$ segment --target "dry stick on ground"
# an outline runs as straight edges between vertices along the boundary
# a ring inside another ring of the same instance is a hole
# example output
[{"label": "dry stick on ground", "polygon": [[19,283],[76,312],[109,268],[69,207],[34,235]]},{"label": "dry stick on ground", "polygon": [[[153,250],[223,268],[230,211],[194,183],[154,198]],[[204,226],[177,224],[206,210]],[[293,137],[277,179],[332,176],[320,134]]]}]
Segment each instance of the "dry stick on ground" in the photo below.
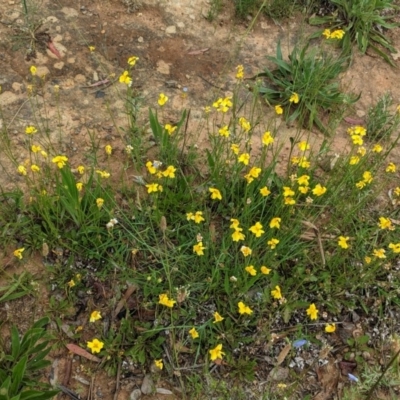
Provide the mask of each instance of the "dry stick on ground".
[{"label": "dry stick on ground", "polygon": [[121,360],[118,364],[117,374],[116,379],[116,385],[113,399],[116,400],[117,400],[119,392],[120,384],[121,365]]}]

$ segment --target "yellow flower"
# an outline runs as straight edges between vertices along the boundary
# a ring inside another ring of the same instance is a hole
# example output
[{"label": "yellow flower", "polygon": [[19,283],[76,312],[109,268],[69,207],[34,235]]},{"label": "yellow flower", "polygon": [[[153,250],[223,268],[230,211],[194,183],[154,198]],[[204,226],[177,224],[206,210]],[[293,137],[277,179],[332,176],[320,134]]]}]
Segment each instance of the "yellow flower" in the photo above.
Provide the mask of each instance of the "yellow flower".
[{"label": "yellow flower", "polygon": [[238,229],[240,224],[239,220],[237,219],[232,219],[234,218],[230,219],[230,223],[231,221],[232,223],[230,226],[230,228],[234,229]]},{"label": "yellow flower", "polygon": [[385,250],[381,248],[379,249],[374,249],[373,254],[376,257],[380,259],[382,259],[386,258],[385,251]]},{"label": "yellow flower", "polygon": [[154,363],[157,369],[158,368],[160,370],[164,369],[163,368],[163,363],[162,359],[157,359],[159,360],[155,360]]},{"label": "yellow flower", "polygon": [[110,177],[110,173],[106,172],[108,171],[96,170],[95,172],[102,178],[106,179]]},{"label": "yellow flower", "polygon": [[245,236],[242,232],[241,234],[242,229],[240,228],[236,228],[234,232],[232,234],[232,239],[235,243],[236,242],[245,240]]},{"label": "yellow flower", "polygon": [[128,62],[129,65],[133,67],[139,59],[139,57],[134,56],[130,56],[132,57],[129,57],[127,62]]},{"label": "yellow flower", "polygon": [[326,194],[327,188],[322,186],[319,184],[317,184],[314,189],[312,189],[313,194],[317,196],[322,196],[325,192]]},{"label": "yellow flower", "polygon": [[103,206],[104,202],[104,199],[100,198],[97,198],[96,200],[96,204],[99,209]]},{"label": "yellow flower", "polygon": [[173,126],[169,124],[166,124],[164,127],[166,131],[167,131],[169,135],[171,135],[176,131],[177,127],[178,126]]},{"label": "yellow flower", "polygon": [[87,342],[87,346],[91,351],[94,355],[94,353],[99,353],[102,349],[104,347],[104,343],[100,341],[97,339],[92,339],[94,340],[90,342]]},{"label": "yellow flower", "polygon": [[262,274],[267,275],[271,272],[271,269],[270,269],[265,266],[261,266],[260,270]]},{"label": "yellow flower", "polygon": [[292,205],[296,204],[296,202],[293,198],[289,197],[286,197],[284,200],[284,204],[287,205]]},{"label": "yellow flower", "polygon": [[299,103],[299,96],[298,94],[294,92],[290,97],[289,100],[290,103],[295,103],[295,104]]},{"label": "yellow flower", "polygon": [[309,316],[311,320],[316,320],[318,316],[318,312],[319,312],[314,303],[312,303],[306,311],[308,316]]},{"label": "yellow flower", "polygon": [[387,246],[395,253],[400,253],[400,243],[395,243],[397,244],[391,243]]},{"label": "yellow flower", "polygon": [[32,65],[30,68],[30,71],[33,76],[36,75],[37,71],[37,70],[36,66]]},{"label": "yellow flower", "polygon": [[125,85],[130,85],[132,81],[131,77],[129,76],[129,72],[125,70],[120,76],[119,78],[119,82],[122,83],[127,84]]},{"label": "yellow flower", "polygon": [[236,79],[239,80],[243,80],[244,76],[244,69],[243,65],[238,65],[236,68],[237,71],[236,75]]},{"label": "yellow flower", "polygon": [[202,242],[201,241],[194,245],[193,248],[193,252],[200,256],[204,255],[203,249],[204,250],[207,248],[205,247],[204,247]]},{"label": "yellow flower", "polygon": [[260,189],[260,194],[264,197],[268,196],[271,192],[270,191],[267,187],[268,186],[264,186],[264,187]]},{"label": "yellow flower", "polygon": [[277,245],[280,241],[278,239],[274,238],[270,240],[268,240],[267,245],[268,243],[268,247],[269,245],[271,249],[275,249]]},{"label": "yellow flower", "polygon": [[218,131],[220,135],[225,137],[229,137],[230,133],[229,129],[227,125],[223,126],[223,127],[218,130],[220,131]]},{"label": "yellow flower", "polygon": [[368,184],[372,182],[373,178],[371,173],[369,171],[365,171],[363,174],[363,178],[364,182]]},{"label": "yellow flower", "polygon": [[394,192],[396,196],[400,196],[400,187],[396,187],[394,190]]},{"label": "yellow flower", "polygon": [[344,249],[348,249],[349,247],[348,243],[347,242],[350,238],[346,236],[347,237],[341,236],[339,236],[338,243],[339,246]]},{"label": "yellow flower", "polygon": [[380,229],[394,230],[395,228],[392,223],[390,219],[389,218],[381,217],[379,219],[378,225]]},{"label": "yellow flower", "polygon": [[249,172],[248,175],[253,178],[258,178],[258,177],[262,170],[261,169],[261,168],[256,167],[252,167]]},{"label": "yellow flower", "polygon": [[21,260],[23,257],[22,253],[24,252],[25,248],[20,248],[15,250],[14,249],[13,255],[17,258]]},{"label": "yellow flower", "polygon": [[240,315],[246,314],[251,315],[253,312],[250,307],[246,306],[243,302],[239,302],[238,305],[238,311]]},{"label": "yellow flower", "polygon": [[177,302],[174,300],[169,298],[167,294],[160,294],[159,297],[159,304],[163,305],[170,308],[174,307],[174,304]]},{"label": "yellow flower", "polygon": [[88,48],[90,52],[94,52],[95,50],[95,46],[88,46]]},{"label": "yellow flower", "polygon": [[239,119],[239,123],[241,127],[245,132],[249,132],[251,128],[251,124],[250,123],[246,118],[242,117],[240,118]]},{"label": "yellow flower", "polygon": [[329,39],[331,37],[331,33],[330,29],[325,29],[322,33],[323,37],[324,35],[326,39]]},{"label": "yellow flower", "polygon": [[255,276],[257,275],[257,271],[254,267],[253,265],[248,265],[250,266],[245,267],[245,271],[251,275],[251,276]]},{"label": "yellow flower", "polygon": [[83,175],[85,171],[85,167],[81,165],[80,164],[77,168],[78,173],[81,175]]},{"label": "yellow flower", "polygon": [[372,149],[373,152],[378,153],[382,152],[383,148],[380,144],[375,144]]},{"label": "yellow flower", "polygon": [[279,286],[275,286],[275,289],[271,291],[271,294],[274,299],[278,299],[276,300],[282,299],[283,296],[282,296],[280,287]]},{"label": "yellow flower", "polygon": [[35,173],[35,172],[39,172],[40,171],[40,167],[35,164],[32,164],[30,168],[31,168],[31,171]]},{"label": "yellow flower", "polygon": [[351,156],[350,159],[349,164],[351,165],[355,165],[359,163],[360,159],[360,157],[358,156]]},{"label": "yellow flower", "polygon": [[326,324],[325,328],[325,332],[330,333],[334,333],[336,330],[336,326],[333,322],[333,324]]},{"label": "yellow flower", "polygon": [[336,30],[331,33],[329,38],[332,39],[338,39],[338,40],[342,39],[345,34],[345,31],[340,29],[338,30]]},{"label": "yellow flower", "polygon": [[31,135],[37,133],[37,129],[33,126],[30,125],[25,128],[25,132],[27,135]]},{"label": "yellow flower", "polygon": [[199,337],[199,334],[195,328],[194,326],[193,328],[189,330],[189,334],[191,335],[192,339],[195,339]]},{"label": "yellow flower", "polygon": [[232,144],[231,146],[231,150],[232,150],[234,154],[238,155],[240,150],[238,145],[236,144]]},{"label": "yellow flower", "polygon": [[211,193],[211,199],[216,200],[222,200],[222,196],[219,190],[215,188],[209,188],[209,192]]},{"label": "yellow flower", "polygon": [[164,177],[171,178],[171,179],[175,178],[175,176],[176,168],[173,166],[168,166],[166,170],[162,172],[162,174]]},{"label": "yellow flower", "polygon": [[284,186],[283,188],[284,192],[283,190],[283,196],[286,197],[291,197],[295,195],[295,193],[290,187]]},{"label": "yellow flower", "polygon": [[45,151],[41,150],[40,152],[43,157],[46,158],[47,158],[47,153]]},{"label": "yellow flower", "polygon": [[52,162],[56,164],[59,169],[61,169],[65,166],[68,159],[66,156],[62,156],[61,155],[54,157],[52,160]]},{"label": "yellow flower", "polygon": [[[299,192],[303,194],[307,194],[309,190],[309,187],[303,186],[299,186],[298,188]],[[287,198],[284,200],[288,199],[290,198]]]},{"label": "yellow flower", "polygon": [[244,153],[242,154],[238,157],[238,161],[244,164],[244,165],[248,165],[249,163],[250,158],[250,154],[248,153]]},{"label": "yellow flower", "polygon": [[261,228],[263,228],[262,224],[260,222],[256,222],[254,225],[249,228],[249,231],[253,233],[257,238],[262,236],[263,232],[264,233],[266,232]]},{"label": "yellow flower", "polygon": [[309,182],[310,176],[306,175],[303,175],[298,178],[297,177],[297,181],[299,185],[308,186],[309,184]]},{"label": "yellow flower", "polygon": [[77,182],[76,185],[76,187],[79,192],[82,191],[83,187],[83,183],[81,182]]},{"label": "yellow flower", "polygon": [[187,216],[187,220],[192,220],[196,223],[198,224],[205,220],[203,216],[203,212],[201,211],[197,211],[195,214],[191,213],[191,212],[186,214]]},{"label": "yellow flower", "polygon": [[350,128],[349,127],[347,131],[349,135],[356,135],[365,136],[367,131],[366,130],[363,126],[357,125],[355,126]]},{"label": "yellow flower", "polygon": [[37,152],[41,151],[41,147],[38,145],[33,145],[32,144],[31,149],[33,153],[37,153]]},{"label": "yellow flower", "polygon": [[277,217],[274,217],[270,222],[269,226],[271,227],[269,228],[275,228],[280,229],[281,218]]},{"label": "yellow flower", "polygon": [[211,361],[215,361],[217,359],[222,359],[223,355],[226,353],[222,352],[222,344],[218,344],[214,349],[209,350],[210,356]]},{"label": "yellow flower", "polygon": [[385,171],[389,173],[393,173],[396,172],[396,166],[395,164],[391,162],[392,163],[389,163],[385,170]]},{"label": "yellow flower", "polygon": [[213,323],[217,323],[222,321],[224,318],[217,312],[216,312],[212,315],[214,316],[214,320]]},{"label": "yellow flower", "polygon": [[164,106],[168,100],[168,98],[164,93],[160,93],[158,100],[158,104],[161,106]]},{"label": "yellow flower", "polygon": [[111,155],[112,153],[112,146],[110,145],[106,145],[105,147],[105,151],[107,155]]},{"label": "yellow flower", "polygon": [[252,250],[248,247],[246,246],[242,246],[240,249],[240,250],[244,256],[245,257],[250,256],[252,254]]},{"label": "yellow flower", "polygon": [[370,264],[372,262],[372,258],[368,256],[367,255],[364,259],[366,264]]},{"label": "yellow flower", "polygon": [[96,321],[101,319],[102,318],[101,313],[101,312],[96,310],[91,313],[89,321],[92,323]]},{"label": "yellow flower", "polygon": [[231,97],[226,97],[224,98],[220,98],[216,101],[213,103],[213,107],[217,109],[217,111],[226,113],[233,104],[231,100]]},{"label": "yellow flower", "polygon": [[157,173],[157,169],[154,165],[153,162],[149,161],[146,163],[146,167],[149,173],[151,174],[155,174]]},{"label": "yellow flower", "polygon": [[275,108],[275,112],[278,116],[279,115],[283,114],[283,109],[281,105],[276,105]]},{"label": "yellow flower", "polygon": [[305,151],[310,149],[310,146],[307,141],[302,141],[298,143],[298,146],[300,150],[304,152]]},{"label": "yellow flower", "polygon": [[299,159],[299,163],[298,163],[301,168],[308,169],[310,166],[310,161],[308,161],[307,157],[304,157],[304,156]]},{"label": "yellow flower", "polygon": [[67,281],[67,285],[71,288],[75,286],[76,285],[74,280],[72,278],[68,283]]},{"label": "yellow flower", "polygon": [[162,192],[163,189],[162,186],[157,183],[154,183],[150,184],[146,184],[147,191],[149,194],[152,193],[159,192],[157,191]]},{"label": "yellow flower", "polygon": [[352,135],[351,138],[353,142],[354,145],[359,145],[359,146],[363,145],[363,140],[361,136],[359,135]]},{"label": "yellow flower", "polygon": [[367,151],[367,149],[363,146],[362,146],[358,148],[357,153],[358,154],[362,157],[364,157]]},{"label": "yellow flower", "polygon": [[271,134],[271,132],[267,131],[263,134],[262,141],[263,145],[268,146],[274,143],[274,138]]}]

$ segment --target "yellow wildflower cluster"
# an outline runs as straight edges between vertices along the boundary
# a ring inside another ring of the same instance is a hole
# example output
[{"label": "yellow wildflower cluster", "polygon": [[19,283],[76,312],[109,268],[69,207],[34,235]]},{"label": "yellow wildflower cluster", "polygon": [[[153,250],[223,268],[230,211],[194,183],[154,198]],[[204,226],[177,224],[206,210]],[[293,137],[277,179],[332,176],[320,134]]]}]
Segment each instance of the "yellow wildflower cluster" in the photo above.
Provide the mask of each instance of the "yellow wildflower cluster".
[{"label": "yellow wildflower cluster", "polygon": [[327,39],[335,39],[340,40],[344,37],[345,33],[345,31],[340,29],[332,31],[329,29],[325,29],[322,34]]}]

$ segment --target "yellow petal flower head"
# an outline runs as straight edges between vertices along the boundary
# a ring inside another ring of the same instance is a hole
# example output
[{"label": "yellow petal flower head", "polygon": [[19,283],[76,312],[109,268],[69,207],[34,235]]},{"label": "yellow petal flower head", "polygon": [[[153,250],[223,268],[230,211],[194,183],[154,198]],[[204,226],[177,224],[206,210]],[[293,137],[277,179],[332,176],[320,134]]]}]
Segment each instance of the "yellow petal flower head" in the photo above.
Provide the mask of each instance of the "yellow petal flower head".
[{"label": "yellow petal flower head", "polygon": [[264,197],[268,196],[271,192],[270,191],[267,187],[267,186],[264,187],[260,189],[260,194]]},{"label": "yellow petal flower head", "polygon": [[173,308],[176,301],[172,299],[169,299],[168,295],[166,294],[160,294],[159,297],[159,304],[163,305],[170,308]]},{"label": "yellow petal flower head", "polygon": [[223,98],[219,98],[218,100],[213,103],[213,107],[217,109],[217,111],[221,112],[226,113],[233,104],[231,100],[231,97],[227,97]]},{"label": "yellow petal flower head", "polygon": [[322,196],[325,192],[326,194],[327,188],[322,186],[319,184],[317,184],[312,190],[313,194],[317,196]]},{"label": "yellow petal flower head", "polygon": [[236,68],[237,71],[236,75],[236,79],[239,80],[243,80],[244,76],[244,69],[243,65],[238,65]]},{"label": "yellow petal flower head", "polygon": [[230,135],[229,127],[226,125],[221,128],[220,128],[218,132],[219,132],[219,135],[225,137],[229,137]]},{"label": "yellow petal flower head", "polygon": [[326,324],[325,328],[325,332],[328,333],[334,333],[336,330],[336,326],[333,322],[332,324]]},{"label": "yellow petal flower head", "polygon": [[244,153],[242,154],[238,157],[238,161],[244,164],[244,165],[248,165],[249,163],[250,158],[250,154],[248,153]]},{"label": "yellow petal flower head", "polygon": [[161,106],[164,106],[168,100],[168,98],[164,93],[160,93],[158,100],[158,104]]},{"label": "yellow petal flower head", "polygon": [[234,154],[238,155],[240,150],[239,145],[235,144],[232,144],[231,146],[231,150],[232,150]]},{"label": "yellow petal flower head", "polygon": [[101,178],[106,179],[110,177],[110,173],[106,172],[108,171],[97,170],[95,171]]},{"label": "yellow petal flower head", "polygon": [[338,30],[336,30],[331,33],[330,38],[331,39],[338,39],[338,40],[342,39],[345,34],[345,31],[340,29]]},{"label": "yellow petal flower head", "polygon": [[351,138],[354,145],[362,146],[363,144],[363,140],[361,136],[359,135],[352,135]]},{"label": "yellow petal flower head", "polygon": [[295,192],[289,187],[285,187],[287,186],[283,187],[283,196],[286,197],[291,197],[295,195]]},{"label": "yellow petal flower head", "polygon": [[373,178],[372,174],[370,173],[372,172],[366,171],[363,174],[363,178],[364,182],[368,184],[372,182]]},{"label": "yellow petal flower head", "polygon": [[250,266],[245,267],[245,271],[249,273],[249,275],[254,276],[258,275],[257,274],[257,270],[256,270],[253,265],[248,265]]},{"label": "yellow petal flower head", "polygon": [[107,155],[111,155],[112,153],[112,146],[110,145],[106,145],[105,147],[105,151]]},{"label": "yellow petal flower head", "polygon": [[216,312],[212,315],[214,316],[214,320],[213,323],[217,323],[222,321],[224,318],[217,312]]},{"label": "yellow petal flower head", "polygon": [[203,216],[203,212],[201,211],[197,211],[195,214],[191,213],[187,213],[187,218],[188,220],[192,220],[197,224],[201,223],[201,222],[205,221],[204,217]]},{"label": "yellow petal flower head", "polygon": [[36,75],[37,71],[37,70],[36,66],[32,65],[30,68],[30,73],[34,76]]},{"label": "yellow petal flower head", "polygon": [[383,147],[379,144],[375,144],[372,149],[373,152],[378,153],[382,152],[383,151]]},{"label": "yellow petal flower head", "polygon": [[303,175],[298,178],[297,177],[297,181],[299,185],[308,186],[309,184],[309,182],[310,176],[306,175]]},{"label": "yellow petal flower head", "polygon": [[323,37],[324,35],[326,39],[329,39],[331,37],[331,33],[330,29],[325,29],[322,33]]},{"label": "yellow petal flower head", "polygon": [[262,142],[264,146],[268,146],[274,143],[274,138],[271,134],[271,132],[267,131],[263,134],[262,141]]},{"label": "yellow petal flower head", "polygon": [[166,131],[167,131],[169,135],[171,135],[176,131],[177,127],[178,126],[173,126],[169,124],[166,124],[164,127]]},{"label": "yellow petal flower head", "polygon": [[13,255],[17,258],[21,260],[23,257],[22,253],[24,252],[25,248],[20,248],[15,250],[14,249]]},{"label": "yellow petal flower head", "polygon": [[67,283],[67,284],[69,287],[70,288],[74,287],[76,285],[74,280],[72,279],[68,282]]},{"label": "yellow petal flower head", "polygon": [[239,220],[237,219],[231,218],[233,219],[230,219],[231,224],[230,227],[230,228],[234,229],[238,229],[240,224]]},{"label": "yellow petal flower head", "polygon": [[318,312],[319,312],[314,303],[312,303],[306,311],[308,316],[309,316],[311,320],[316,320],[318,316]]},{"label": "yellow petal flower head", "polygon": [[307,141],[302,141],[298,143],[298,146],[301,152],[302,150],[303,152],[310,149],[310,146]]},{"label": "yellow petal flower head", "polygon": [[39,153],[37,152],[41,151],[41,147],[38,145],[33,145],[32,144],[31,149],[33,153]]},{"label": "yellow petal flower head", "polygon": [[30,125],[25,128],[25,133],[28,135],[32,135],[36,133],[37,133],[37,129],[33,126]]},{"label": "yellow petal flower head", "polygon": [[275,112],[278,116],[279,115],[283,114],[283,109],[281,105],[276,105],[275,108]]},{"label": "yellow petal flower head", "polygon": [[275,249],[277,245],[280,241],[278,239],[274,238],[272,239],[267,241],[267,245],[272,249]]},{"label": "yellow petal flower head", "polygon": [[283,296],[282,295],[281,290],[279,286],[275,286],[274,290],[271,291],[271,294],[273,298],[279,300],[280,298],[281,300]]},{"label": "yellow petal flower head", "polygon": [[211,199],[216,200],[222,200],[222,196],[219,190],[215,188],[209,188],[209,192],[211,193]]},{"label": "yellow petal flower head", "polygon": [[95,50],[95,46],[88,46],[88,48],[90,52],[94,52]]},{"label": "yellow petal flower head", "polygon": [[394,230],[395,228],[392,223],[392,222],[389,218],[381,217],[379,219],[378,225],[380,229]]},{"label": "yellow petal flower head", "polygon": [[349,164],[352,165],[357,165],[360,161],[360,157],[358,156],[351,156],[350,159]]},{"label": "yellow petal flower head", "polygon": [[150,195],[150,193],[162,192],[163,190],[162,186],[160,184],[156,183],[151,183],[153,184],[146,184],[147,191]]},{"label": "yellow petal flower head", "polygon": [[383,259],[387,258],[386,257],[385,252],[385,250],[381,248],[379,249],[374,249],[373,254],[376,258]]},{"label": "yellow petal flower head", "polygon": [[265,267],[267,266],[261,266],[260,270],[262,274],[266,275],[270,274],[271,270],[272,269]]},{"label": "yellow petal flower head", "polygon": [[96,310],[91,313],[89,321],[92,323],[96,322],[96,321],[101,319],[102,317],[100,311],[99,311]]},{"label": "yellow petal flower head", "polygon": [[395,253],[400,253],[400,243],[391,243],[388,245],[389,249],[390,249]]},{"label": "yellow petal flower head", "polygon": [[195,339],[199,337],[199,334],[195,328],[194,326],[193,328],[189,330],[189,334],[191,335],[192,339]]},{"label": "yellow petal flower head", "polygon": [[222,344],[218,344],[214,349],[209,350],[210,357],[211,361],[214,361],[218,359],[222,359],[223,355],[226,353],[222,352]]},{"label": "yellow petal flower head", "polygon": [[83,175],[85,171],[85,167],[83,165],[79,165],[77,168],[78,173],[81,175]]},{"label": "yellow petal flower head", "polygon": [[104,199],[100,198],[97,198],[96,200],[96,204],[99,209],[102,208],[102,207],[104,203]]},{"label": "yellow petal flower head", "polygon": [[204,247],[202,242],[201,241],[194,245],[193,248],[193,252],[200,256],[204,255],[204,249],[205,251],[206,247]]},{"label": "yellow petal flower head", "polygon": [[162,174],[164,177],[171,178],[171,179],[175,178],[176,167],[175,169],[175,167],[171,165],[172,166],[168,166],[166,170],[162,172]]},{"label": "yellow petal flower head", "polygon": [[59,169],[61,169],[66,165],[67,160],[69,159],[65,156],[60,155],[55,157],[52,160],[52,162],[56,164]]},{"label": "yellow petal flower head", "polygon": [[132,81],[131,77],[129,76],[129,72],[125,70],[120,76],[119,78],[119,82],[122,83],[127,84],[125,85],[130,85]]},{"label": "yellow petal flower head", "polygon": [[248,175],[253,178],[258,178],[260,173],[262,172],[261,168],[256,167],[252,167],[249,172]]},{"label": "yellow petal flower head", "polygon": [[277,217],[275,217],[270,221],[270,225],[269,225],[271,229],[274,228],[280,229],[281,218]]},{"label": "yellow petal flower head", "polygon": [[253,233],[257,238],[262,236],[263,232],[264,233],[266,232],[261,228],[263,228],[262,224],[260,222],[256,222],[254,225],[249,228],[249,231]]},{"label": "yellow petal flower head", "polygon": [[236,229],[235,230],[232,234],[232,239],[235,243],[236,242],[245,240],[245,236],[241,231],[243,230],[240,228]]},{"label": "yellow petal flower head", "polygon": [[238,311],[240,315],[246,314],[251,315],[253,312],[250,307],[246,306],[243,302],[239,302],[238,305]]},{"label": "yellow petal flower head", "polygon": [[132,57],[129,57],[127,62],[128,62],[129,65],[133,67],[139,59],[139,57],[134,56],[130,56]]},{"label": "yellow petal flower head", "polygon": [[251,128],[251,124],[250,123],[246,118],[242,117],[240,118],[239,119],[239,124],[241,127],[245,132],[249,132]]},{"label": "yellow petal flower head", "polygon": [[338,246],[339,246],[343,249],[348,249],[349,247],[348,243],[347,242],[350,238],[348,236],[344,237],[345,236],[339,236],[338,242]]},{"label": "yellow petal flower head", "polygon": [[96,339],[92,339],[94,340],[90,342],[87,342],[87,346],[91,351],[94,355],[94,353],[99,353],[102,349],[104,347],[104,343],[95,338]]},{"label": "yellow petal flower head", "polygon": [[155,360],[154,363],[157,369],[158,368],[160,370],[164,369],[163,368],[163,363],[162,359],[157,359],[159,360]]},{"label": "yellow petal flower head", "polygon": [[82,191],[83,187],[83,183],[81,182],[77,182],[76,185],[76,187],[79,192]]},{"label": "yellow petal flower head", "polygon": [[396,166],[395,164],[391,162],[392,163],[389,163],[385,170],[385,171],[389,173],[393,173],[396,172]]},{"label": "yellow petal flower head", "polygon": [[252,249],[246,246],[242,246],[240,249],[240,250],[244,256],[245,257],[250,256],[252,253]]},{"label": "yellow petal flower head", "polygon": [[20,164],[17,168],[18,173],[21,175],[25,176],[27,175],[27,171],[25,166],[21,165]]},{"label": "yellow petal flower head", "polygon": [[293,92],[289,99],[289,102],[292,103],[298,104],[299,102],[299,96],[298,94],[294,92],[294,94]]}]

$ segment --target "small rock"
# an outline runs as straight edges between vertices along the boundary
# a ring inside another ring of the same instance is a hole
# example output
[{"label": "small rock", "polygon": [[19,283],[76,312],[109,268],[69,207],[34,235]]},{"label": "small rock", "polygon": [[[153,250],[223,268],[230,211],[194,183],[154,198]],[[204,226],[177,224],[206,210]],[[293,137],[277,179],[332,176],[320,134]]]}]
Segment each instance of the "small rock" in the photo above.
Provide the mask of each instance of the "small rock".
[{"label": "small rock", "polygon": [[75,59],[74,57],[71,57],[67,59],[67,62],[70,64],[74,64],[76,60]]},{"label": "small rock", "polygon": [[23,85],[21,83],[17,82],[13,82],[12,85],[13,90],[17,92],[20,92]]},{"label": "small rock", "polygon": [[93,71],[93,81],[97,82],[98,80],[99,82],[99,77],[97,71]]},{"label": "small rock", "polygon": [[366,112],[362,110],[357,110],[356,115],[357,113],[357,116],[361,118],[365,116],[366,114]]},{"label": "small rock", "polygon": [[173,395],[173,392],[167,389],[161,388],[157,388],[156,391],[158,394],[169,395]]},{"label": "small rock", "polygon": [[161,73],[161,74],[168,75],[170,74],[170,68],[169,64],[168,64],[164,61],[163,60],[159,60],[157,63],[157,71]]},{"label": "small rock", "polygon": [[288,378],[289,374],[289,370],[288,368],[284,368],[279,367],[272,369],[272,370],[268,376],[268,380],[269,379],[273,381],[284,381]]},{"label": "small rock", "polygon": [[165,29],[165,33],[168,34],[175,34],[176,32],[176,26],[169,26]]},{"label": "small rock", "polygon": [[178,22],[177,25],[180,29],[183,29],[185,26],[186,25],[182,22]]},{"label": "small rock", "polygon": [[61,70],[64,66],[65,65],[64,62],[57,62],[59,63],[55,63],[54,66],[55,69]]},{"label": "small rock", "polygon": [[85,83],[86,81],[86,77],[82,74],[77,74],[74,78],[75,81],[79,83]]},{"label": "small rock", "polygon": [[129,399],[132,400],[136,400],[140,399],[142,393],[140,389],[135,389],[135,391],[134,389],[130,395]]},{"label": "small rock", "polygon": [[60,10],[67,16],[65,17],[77,17],[79,15],[78,11],[73,8],[68,7],[64,7]]},{"label": "small rock", "polygon": [[154,389],[154,384],[153,382],[150,374],[146,374],[144,378],[141,387],[141,392],[144,394],[149,394],[153,393]]},{"label": "small rock", "polygon": [[17,95],[9,91],[6,91],[0,94],[0,106],[5,106],[13,103],[17,101],[19,98]]},{"label": "small rock", "polygon": [[143,43],[144,41],[143,37],[141,35],[138,39],[139,44],[140,43]]}]

